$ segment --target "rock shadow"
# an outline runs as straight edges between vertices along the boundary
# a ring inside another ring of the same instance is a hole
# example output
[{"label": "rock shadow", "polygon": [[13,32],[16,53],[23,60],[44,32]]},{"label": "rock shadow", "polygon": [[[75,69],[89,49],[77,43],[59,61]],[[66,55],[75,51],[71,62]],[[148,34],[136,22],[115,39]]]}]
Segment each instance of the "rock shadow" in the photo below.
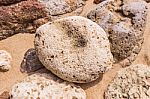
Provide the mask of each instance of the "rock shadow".
[{"label": "rock shadow", "polygon": [[80,88],[83,88],[85,90],[98,84],[98,82],[99,84],[103,77],[103,74],[100,74],[100,77],[94,81],[87,83],[78,84],[76,83],[78,85],[82,87]]}]

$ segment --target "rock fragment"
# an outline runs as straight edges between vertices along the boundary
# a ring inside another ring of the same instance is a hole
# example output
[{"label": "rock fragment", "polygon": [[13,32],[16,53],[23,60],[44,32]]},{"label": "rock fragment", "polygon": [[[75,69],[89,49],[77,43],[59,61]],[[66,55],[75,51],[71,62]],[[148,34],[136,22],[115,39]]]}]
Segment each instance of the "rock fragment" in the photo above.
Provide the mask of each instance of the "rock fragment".
[{"label": "rock fragment", "polygon": [[53,16],[65,14],[73,11],[77,9],[78,8],[83,7],[81,6],[85,5],[85,1],[83,0],[37,0],[44,5],[45,5],[45,7],[49,15]]},{"label": "rock fragment", "polygon": [[86,95],[84,90],[79,86],[75,85],[72,83],[67,82],[60,79],[53,75],[54,74],[48,73],[50,74],[43,73],[41,74],[37,73],[32,75],[26,78],[21,82],[14,85],[11,90],[10,95],[11,95],[11,99],[27,98],[28,99],[32,98],[35,99],[86,99]]},{"label": "rock fragment", "polygon": [[[0,40],[4,39],[15,34],[20,33],[35,33],[35,31],[40,25],[44,24],[49,21],[52,21],[61,17],[65,14],[70,13],[77,10],[80,11],[83,11],[77,9],[81,9],[85,4],[85,1],[83,0],[31,0],[23,1],[19,2],[16,1],[18,0],[1,0],[3,1],[0,3],[12,3],[17,2],[15,4],[6,6],[0,6]],[[79,13],[81,12],[77,12]]]},{"label": "rock fragment", "polygon": [[36,28],[35,26],[34,28],[33,21],[40,18],[46,17],[46,11],[44,10],[44,6],[41,4],[35,1],[22,1],[22,2],[9,6],[1,6],[0,9],[0,39],[1,40],[18,33],[34,33]]},{"label": "rock fragment", "polygon": [[11,62],[12,58],[10,54],[6,51],[4,50],[0,50],[0,71],[4,71],[2,72],[8,71],[11,67]]},{"label": "rock fragment", "polygon": [[150,97],[150,68],[148,66],[140,64],[136,65],[134,65],[121,69],[117,74],[113,80],[109,85],[106,91],[105,92],[104,98],[107,99],[149,99]]},{"label": "rock fragment", "polygon": [[36,56],[36,52],[34,48],[32,48],[28,50],[27,51],[24,56],[24,58],[21,64],[21,72],[25,72],[28,73],[36,71],[44,67],[40,61],[39,60],[37,54]]},{"label": "rock fragment", "polygon": [[121,63],[122,66],[127,66],[131,64],[135,59],[137,55],[140,51],[144,39],[143,35],[145,28],[148,10],[148,7],[146,2],[141,0],[128,0],[130,1],[124,0],[107,0],[97,5],[98,6],[87,14],[87,18],[88,18],[97,23],[106,31],[109,37],[109,40],[111,44],[111,51],[114,57],[115,63]]}]

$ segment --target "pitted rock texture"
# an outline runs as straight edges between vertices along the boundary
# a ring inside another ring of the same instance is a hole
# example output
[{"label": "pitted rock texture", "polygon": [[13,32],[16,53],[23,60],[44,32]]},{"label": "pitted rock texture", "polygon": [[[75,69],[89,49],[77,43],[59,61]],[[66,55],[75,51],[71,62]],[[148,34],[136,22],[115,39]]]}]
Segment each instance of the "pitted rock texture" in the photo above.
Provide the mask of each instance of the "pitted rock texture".
[{"label": "pitted rock texture", "polygon": [[18,99],[22,98],[27,99],[59,99],[86,99],[86,95],[84,91],[81,87],[68,82],[64,81],[49,73],[48,74],[44,73],[40,74],[34,74],[25,78],[22,82],[15,84],[12,88],[11,93],[10,91],[11,99]]},{"label": "pitted rock texture", "polygon": [[[23,0],[20,2],[18,2],[15,0],[9,1],[11,0],[5,0],[0,3],[14,3],[16,4],[14,4],[6,6],[0,6],[0,40],[4,39],[15,34],[20,33],[35,33],[36,30],[39,26],[44,24],[48,22],[48,21],[52,21],[61,17],[65,14],[68,13],[75,11],[78,9],[83,9],[81,8],[85,5],[85,1],[83,0],[29,0],[25,1]],[[79,10],[77,11],[81,11],[77,13],[79,13],[83,10]]]},{"label": "pitted rock texture", "polygon": [[22,1],[22,2],[9,6],[1,6],[0,9],[0,39],[1,40],[17,33],[34,33],[36,28],[36,27],[33,26],[33,21],[37,19],[39,19],[46,16],[46,11],[44,10],[44,6],[41,4],[35,1]]},{"label": "pitted rock texture", "polygon": [[71,12],[75,10],[80,7],[81,7],[85,4],[85,0],[37,0],[40,2],[45,5],[47,11],[49,15],[56,16],[56,15],[60,15]]},{"label": "pitted rock texture", "polygon": [[149,67],[145,65],[137,64],[139,65],[135,65],[124,68],[119,71],[113,80],[109,85],[106,91],[105,92],[104,98],[107,99],[150,99],[150,67]]},{"label": "pitted rock texture", "polygon": [[12,58],[10,54],[6,51],[4,50],[0,50],[0,71],[8,71],[11,67],[11,62]]},{"label": "pitted rock texture", "polygon": [[24,72],[28,73],[36,71],[44,67],[40,61],[39,60],[38,55],[37,57],[36,52],[34,48],[32,48],[28,50],[27,51],[24,56],[24,58],[21,64],[21,70],[20,68],[21,72],[23,72],[24,74]]},{"label": "pitted rock texture", "polygon": [[84,83],[90,82],[97,79],[98,77],[102,77],[103,72],[104,73],[112,67],[113,60],[112,55],[110,51],[110,44],[106,34],[102,28],[95,23],[90,20],[80,16],[71,16],[73,17],[69,17],[57,20],[43,25],[37,29],[35,37],[35,48],[37,52],[39,59],[45,67],[61,78],[63,79],[71,82]]},{"label": "pitted rock texture", "polygon": [[128,0],[130,1],[124,0],[106,0],[101,3],[94,9],[87,14],[87,18],[88,18],[97,23],[106,31],[109,37],[109,40],[111,44],[111,51],[114,57],[115,63],[121,63],[122,66],[129,66],[135,59],[137,55],[140,51],[144,38],[143,39],[143,34],[145,29],[147,14],[148,9],[147,4],[145,1],[139,0]]}]

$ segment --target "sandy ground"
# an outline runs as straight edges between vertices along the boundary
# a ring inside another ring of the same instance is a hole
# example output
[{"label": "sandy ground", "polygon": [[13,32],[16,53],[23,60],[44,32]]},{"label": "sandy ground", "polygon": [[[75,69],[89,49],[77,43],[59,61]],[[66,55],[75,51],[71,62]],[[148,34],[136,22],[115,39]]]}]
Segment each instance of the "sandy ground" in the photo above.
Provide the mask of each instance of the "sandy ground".
[{"label": "sandy ground", "polygon": [[[18,34],[1,41],[0,42],[0,50],[5,50],[12,54],[13,59],[12,62],[12,67],[10,71],[6,72],[0,72],[0,93],[4,91],[10,90],[11,86],[17,82],[22,80],[24,77],[28,75],[28,74],[20,72],[20,65],[23,59],[25,53],[28,49],[33,48],[34,34]],[[87,95],[87,99],[103,99],[103,94],[107,87],[107,86],[113,78],[118,70],[122,67],[118,65],[114,65],[112,70],[108,71],[103,77],[104,78],[99,78],[99,79],[91,83],[85,84],[80,84],[80,86],[84,89],[85,89]],[[143,45],[142,49],[136,60],[132,63],[135,64],[146,64],[150,65],[150,27],[150,11],[149,9],[149,14],[147,19],[147,24],[144,36],[145,37],[145,41]],[[94,5],[92,4],[93,2],[93,0],[89,0],[84,8],[84,11],[80,14],[83,15],[89,11]],[[149,5],[150,7],[150,4]]]}]

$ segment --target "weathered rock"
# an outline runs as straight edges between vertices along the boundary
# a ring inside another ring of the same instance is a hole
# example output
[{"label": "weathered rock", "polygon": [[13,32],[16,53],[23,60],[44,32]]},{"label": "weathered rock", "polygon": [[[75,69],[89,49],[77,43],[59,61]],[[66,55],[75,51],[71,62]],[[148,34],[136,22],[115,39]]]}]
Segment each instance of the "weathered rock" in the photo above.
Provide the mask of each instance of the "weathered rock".
[{"label": "weathered rock", "polygon": [[106,34],[102,28],[95,23],[90,20],[80,16],[71,16],[73,17],[69,17],[57,20],[43,25],[39,28],[37,29],[35,39],[35,49],[37,50],[37,54],[40,60],[44,66],[58,76],[63,79],[71,82],[84,83],[90,82],[97,79],[98,77],[102,77],[102,74],[109,70],[112,66],[113,59],[111,54],[110,49],[109,41]]},{"label": "weathered rock", "polygon": [[67,82],[62,80],[58,78],[52,74],[51,73],[47,74],[45,73],[41,73],[43,74],[34,74],[25,78],[22,82],[15,84],[12,88],[11,93],[10,91],[11,97],[11,99],[27,98],[28,99],[32,98],[35,99],[86,99],[86,95],[83,89],[79,86],[75,85],[72,83]]},{"label": "weathered rock", "polygon": [[104,98],[107,99],[150,99],[150,68],[148,66],[139,64],[137,65],[135,65],[124,68],[119,71],[113,80],[109,85],[106,91],[105,92]]},{"label": "weathered rock", "polygon": [[3,5],[7,5],[15,3],[22,1],[24,0],[0,0],[0,6]]},{"label": "weathered rock", "polygon": [[[85,3],[85,1],[83,0],[29,0],[25,1],[17,0],[2,0],[2,1],[0,4],[8,5],[6,4],[16,3],[16,4],[15,4],[8,6],[0,6],[0,40],[4,39],[15,34],[20,33],[35,33],[35,30],[41,25],[47,22],[47,21],[51,21],[51,19],[54,19],[53,17],[61,17],[61,15],[72,12],[72,11],[76,11],[76,9],[81,8]],[[18,1],[22,1],[18,3],[17,4]],[[81,11],[83,10],[78,10]],[[58,18],[55,18],[56,19]],[[37,20],[39,21],[36,21]]]},{"label": "weathered rock", "polygon": [[60,15],[71,12],[75,10],[80,7],[82,7],[85,3],[85,1],[83,0],[37,0],[40,2],[45,5],[46,9],[48,13],[48,14],[53,16]]},{"label": "weathered rock", "polygon": [[8,71],[11,67],[11,62],[12,58],[10,54],[4,50],[0,50],[0,71]]},{"label": "weathered rock", "polygon": [[131,64],[135,59],[137,55],[140,51],[143,41],[143,34],[145,29],[147,13],[147,3],[143,1],[139,0],[138,1],[130,0],[129,1],[123,0],[114,1],[112,0],[107,0],[97,5],[97,7],[88,13],[87,16],[88,18],[97,23],[108,33],[110,42],[111,44],[111,51],[114,57],[115,63],[121,63],[123,67],[124,66],[127,66]]},{"label": "weathered rock", "polygon": [[36,52],[34,48],[29,49],[26,53],[25,52],[24,58],[21,64],[21,72],[25,72],[28,73],[33,72],[40,69],[44,67],[40,61],[39,60],[36,54]]},{"label": "weathered rock", "polygon": [[0,9],[0,39],[1,40],[9,36],[13,35],[17,33],[34,33],[36,28],[36,27],[33,26],[33,21],[35,20],[46,16],[46,11],[44,10],[44,6],[41,4],[35,1],[22,1],[22,2],[9,6],[1,6]]}]

